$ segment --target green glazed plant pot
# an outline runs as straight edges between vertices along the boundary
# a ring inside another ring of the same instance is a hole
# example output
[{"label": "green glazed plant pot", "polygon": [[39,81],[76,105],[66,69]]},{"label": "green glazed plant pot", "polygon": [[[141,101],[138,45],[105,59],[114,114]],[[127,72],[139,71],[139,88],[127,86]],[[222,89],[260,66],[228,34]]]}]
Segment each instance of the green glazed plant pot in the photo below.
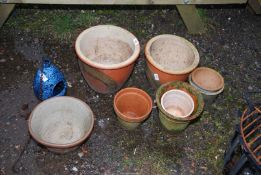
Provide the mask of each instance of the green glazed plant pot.
[{"label": "green glazed plant pot", "polygon": [[[179,81],[174,81],[176,82],[171,82],[161,85],[158,89],[156,93],[156,100],[159,111],[159,117],[162,125],[168,130],[174,132],[180,132],[184,130],[189,124],[192,121],[198,117],[202,112],[204,107],[204,103],[202,94],[188,83]],[[188,93],[192,98],[194,102],[194,110],[190,116],[183,118],[182,118],[172,115],[164,110],[161,104],[161,98],[164,93],[173,89],[177,89],[182,90]]]}]

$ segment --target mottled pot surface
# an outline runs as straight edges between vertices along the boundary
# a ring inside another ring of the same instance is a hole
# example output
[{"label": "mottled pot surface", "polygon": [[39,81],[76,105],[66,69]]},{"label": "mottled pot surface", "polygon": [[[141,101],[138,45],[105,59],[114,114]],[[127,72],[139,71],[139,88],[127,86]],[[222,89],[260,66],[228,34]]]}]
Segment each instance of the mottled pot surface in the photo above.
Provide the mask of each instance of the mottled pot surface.
[{"label": "mottled pot surface", "polygon": [[196,85],[205,90],[210,91],[217,91],[221,89],[224,85],[224,80],[222,76],[216,71],[213,69],[205,67],[198,67],[200,68],[196,68],[191,74],[192,80]]},{"label": "mottled pot surface", "polygon": [[132,88],[127,88],[123,89],[116,94],[114,98],[114,109],[117,115],[123,120],[129,122],[141,122],[146,119],[149,115],[151,111],[152,107],[152,102],[151,98],[146,92],[142,90],[137,88],[131,87]]},{"label": "mottled pot surface", "polygon": [[[158,89],[156,93],[156,99],[157,105],[160,111],[165,115],[171,119],[179,120],[184,121],[189,121],[194,119],[198,117],[201,113],[203,111],[204,105],[203,97],[201,93],[189,84],[185,82],[175,81],[176,82],[171,82],[161,85]],[[170,114],[164,110],[161,104],[161,98],[164,93],[173,89],[177,89],[182,90],[188,93],[192,98],[194,102],[194,110],[190,116],[185,118],[182,118],[174,116]]]},{"label": "mottled pot surface", "polygon": [[54,97],[44,101],[37,105],[30,115],[28,124],[30,133],[35,140],[40,143],[50,148],[58,149],[62,149],[71,148],[76,146],[83,142],[90,134],[92,130],[94,123],[94,119],[93,112],[87,104],[77,98],[65,96],[63,97]]},{"label": "mottled pot surface", "polygon": [[172,74],[185,74],[190,72],[196,68],[199,62],[199,55],[197,50],[194,45],[185,39],[181,37],[174,35],[167,34],[163,35],[159,35],[149,40],[145,48],[145,54],[148,61],[154,66],[160,70],[167,73]]}]

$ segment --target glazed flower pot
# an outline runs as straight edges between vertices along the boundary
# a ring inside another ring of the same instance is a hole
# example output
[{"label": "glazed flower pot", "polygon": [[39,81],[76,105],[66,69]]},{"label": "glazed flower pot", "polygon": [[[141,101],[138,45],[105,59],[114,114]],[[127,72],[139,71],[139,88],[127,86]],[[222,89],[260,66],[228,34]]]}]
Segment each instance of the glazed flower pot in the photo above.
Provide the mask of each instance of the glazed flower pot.
[{"label": "glazed flower pot", "polygon": [[87,104],[80,100],[76,98],[63,96],[64,97],[53,97],[42,102],[34,108],[29,118],[28,127],[29,125],[29,131],[34,140],[43,145],[49,150],[56,153],[65,153],[77,149],[80,144],[85,141],[90,134],[92,130],[94,123],[94,119],[93,112]]},{"label": "glazed flower pot", "polygon": [[[179,81],[174,81],[176,82],[171,82],[161,85],[158,89],[156,93],[156,100],[159,111],[159,117],[162,124],[166,129],[172,132],[180,132],[184,130],[189,124],[189,123],[195,119],[200,115],[203,110],[204,106],[204,103],[203,98],[200,92],[198,91],[193,87],[187,83]],[[172,90],[174,89],[181,90],[189,94],[193,100],[194,104],[194,109],[192,113],[189,116],[185,117],[181,117],[173,115],[169,113],[165,110],[164,109],[161,103],[162,96],[167,92]]]},{"label": "glazed flower pot", "polygon": [[209,105],[211,105],[215,100],[219,94],[223,92],[224,88],[224,86],[219,90],[215,92],[208,91],[203,89],[197,85],[192,81],[191,74],[189,77],[189,81],[190,85],[191,85],[200,92],[203,96],[204,102]]},{"label": "glazed flower pot", "polygon": [[147,66],[146,73],[149,80],[154,87],[157,87],[165,83],[175,81],[186,81],[190,73],[198,66],[199,62],[199,55],[197,50],[194,45],[185,39],[181,37],[173,35],[166,34],[164,35],[159,35],[149,40],[145,48],[145,54],[147,61]]},{"label": "glazed flower pot", "polygon": [[191,96],[187,93],[181,90],[173,89],[175,90],[171,90],[164,93],[161,98],[161,104],[164,110],[170,114],[177,117],[184,118],[188,117],[193,112],[194,108],[194,102]]},{"label": "glazed flower pot", "polygon": [[130,88],[126,88],[121,90],[115,95],[114,100],[114,109],[118,119],[120,123],[125,129],[132,130],[139,126],[142,122],[148,118],[150,113],[152,109],[152,102],[151,98],[146,92],[142,90],[137,88],[132,87]]},{"label": "glazed flower pot", "polygon": [[77,39],[75,45],[75,49],[79,59],[79,63],[81,71],[85,79],[91,88],[100,93],[112,93],[116,91],[121,88],[124,83],[129,77],[133,69],[135,60],[138,58],[140,51],[140,46],[138,41],[134,35],[126,30],[122,28],[116,26],[108,25],[99,25],[87,29],[80,34]]}]

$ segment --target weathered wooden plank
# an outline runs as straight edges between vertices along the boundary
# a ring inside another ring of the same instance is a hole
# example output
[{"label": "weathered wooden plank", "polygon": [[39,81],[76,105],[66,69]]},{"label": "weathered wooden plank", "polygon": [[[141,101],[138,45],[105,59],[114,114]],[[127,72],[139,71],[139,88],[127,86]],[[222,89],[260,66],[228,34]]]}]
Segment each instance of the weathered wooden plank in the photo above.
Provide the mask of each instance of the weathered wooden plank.
[{"label": "weathered wooden plank", "polygon": [[250,9],[254,9],[252,10],[257,14],[261,14],[261,0],[249,0],[248,3],[248,5],[252,8]]},{"label": "weathered wooden plank", "polygon": [[202,20],[198,14],[197,10],[195,6],[196,5],[176,5],[177,8],[187,28],[189,33],[194,34],[203,33],[205,30],[204,24]]},{"label": "weathered wooden plank", "polygon": [[8,17],[10,13],[11,13],[15,6],[15,4],[0,4],[0,27],[2,26]]},{"label": "weathered wooden plank", "polygon": [[46,4],[87,4],[106,5],[115,5],[119,4],[126,5],[167,5],[174,4],[172,5],[181,4],[236,4],[245,3],[248,1],[246,0],[0,0],[0,3],[17,3]]}]

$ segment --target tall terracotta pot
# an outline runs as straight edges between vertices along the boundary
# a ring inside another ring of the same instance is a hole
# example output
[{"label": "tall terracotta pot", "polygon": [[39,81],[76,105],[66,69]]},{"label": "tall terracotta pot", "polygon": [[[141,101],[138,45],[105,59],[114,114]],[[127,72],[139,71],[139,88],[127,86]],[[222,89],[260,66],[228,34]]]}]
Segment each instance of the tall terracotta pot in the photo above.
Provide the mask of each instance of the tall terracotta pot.
[{"label": "tall terracotta pot", "polygon": [[99,25],[87,29],[80,34],[77,39],[75,45],[75,49],[79,59],[79,63],[81,71],[85,79],[91,88],[100,93],[112,93],[120,89],[125,82],[129,77],[133,69],[135,60],[138,58],[140,51],[140,46],[138,41],[134,35],[126,30],[122,28],[116,26],[110,25]]},{"label": "tall terracotta pot", "polygon": [[158,87],[163,84],[168,82],[177,81],[186,81],[190,73],[198,66],[199,62],[199,55],[197,50],[194,45],[185,39],[181,37],[173,35],[167,34],[159,35],[149,40],[146,45],[145,50],[145,54],[147,62],[146,74],[149,80],[154,87]]}]

